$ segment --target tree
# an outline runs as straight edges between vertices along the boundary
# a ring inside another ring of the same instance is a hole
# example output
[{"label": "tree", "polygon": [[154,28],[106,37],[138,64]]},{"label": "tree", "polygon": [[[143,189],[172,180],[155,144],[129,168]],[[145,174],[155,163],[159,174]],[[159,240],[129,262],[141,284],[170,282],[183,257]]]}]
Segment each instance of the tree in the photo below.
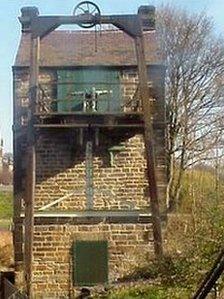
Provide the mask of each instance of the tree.
[{"label": "tree", "polygon": [[167,128],[167,145],[168,167],[169,180],[167,190],[167,204],[171,210],[175,209],[181,201],[181,196],[182,180],[184,171],[191,166],[199,162],[212,158],[211,152],[222,138],[222,111],[224,75],[224,43],[222,39],[215,36],[213,32],[213,22],[204,14],[190,14],[185,11],[166,6],[161,8],[158,12],[157,28],[162,51],[167,68],[166,83],[166,98],[168,125]]}]

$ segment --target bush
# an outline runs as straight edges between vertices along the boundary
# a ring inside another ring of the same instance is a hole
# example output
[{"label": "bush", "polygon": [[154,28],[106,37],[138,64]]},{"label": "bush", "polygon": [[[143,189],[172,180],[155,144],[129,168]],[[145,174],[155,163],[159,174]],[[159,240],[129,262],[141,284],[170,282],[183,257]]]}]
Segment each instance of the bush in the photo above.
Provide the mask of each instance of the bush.
[{"label": "bush", "polygon": [[224,235],[224,180],[215,178],[212,172],[203,170],[189,170],[185,175],[181,199],[182,204],[176,213],[168,216],[168,222],[165,235],[166,242],[165,249],[166,254],[163,260],[158,261],[154,260],[149,261],[145,267],[135,269],[131,275],[125,278],[130,280],[147,279],[157,281],[157,286],[141,287],[123,290],[119,292],[112,292],[105,298],[114,299],[149,298],[156,299],[190,298],[204,277],[206,273],[213,265],[223,245]]}]

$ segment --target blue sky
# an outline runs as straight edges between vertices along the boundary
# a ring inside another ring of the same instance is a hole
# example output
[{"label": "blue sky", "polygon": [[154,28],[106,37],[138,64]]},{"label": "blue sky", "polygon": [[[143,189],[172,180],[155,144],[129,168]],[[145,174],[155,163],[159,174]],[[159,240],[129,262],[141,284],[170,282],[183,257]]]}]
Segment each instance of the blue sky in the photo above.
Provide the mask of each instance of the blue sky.
[{"label": "blue sky", "polygon": [[[74,7],[79,1],[65,0],[0,0],[0,23],[1,27],[0,34],[0,111],[0,130],[3,136],[5,144],[5,151],[12,151],[12,80],[11,67],[13,64],[19,41],[20,33],[20,25],[18,21],[18,17],[20,14],[20,8],[24,6],[37,6],[41,14],[71,14]],[[152,4],[156,6],[162,3],[166,4],[170,3],[179,7],[183,7],[193,12],[206,11],[208,15],[214,18],[216,28],[218,32],[224,32],[224,0],[94,0],[100,6],[102,13],[106,14],[121,13],[136,13],[138,6],[146,4]]]}]

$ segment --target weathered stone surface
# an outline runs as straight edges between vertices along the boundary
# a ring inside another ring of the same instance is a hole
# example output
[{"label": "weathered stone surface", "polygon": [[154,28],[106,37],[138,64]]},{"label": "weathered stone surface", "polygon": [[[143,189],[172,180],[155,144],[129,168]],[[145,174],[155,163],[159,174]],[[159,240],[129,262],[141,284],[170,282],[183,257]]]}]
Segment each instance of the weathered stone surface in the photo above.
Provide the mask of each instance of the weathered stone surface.
[{"label": "weathered stone surface", "polygon": [[52,293],[58,298],[68,297],[70,293],[75,291],[71,277],[71,273],[73,265],[71,264],[73,259],[71,251],[72,245],[75,240],[86,240],[90,241],[103,240],[108,240],[109,252],[109,283],[114,283],[120,278],[131,273],[138,266],[144,265],[146,257],[153,254],[152,232],[152,228],[151,224],[107,224],[102,223],[95,225],[81,225],[77,226],[71,225],[57,225],[45,226],[39,225],[35,226],[34,251],[34,289],[37,294],[43,294],[43,288],[47,294]]},{"label": "weathered stone surface", "polygon": [[[122,222],[122,217],[92,218],[74,219],[67,217],[62,220],[59,216],[52,220],[41,218],[35,220],[34,255],[34,274],[33,287],[36,298],[73,298],[79,289],[73,286],[72,271],[74,266],[71,251],[72,245],[75,240],[107,240],[109,247],[109,282],[114,283],[120,278],[131,273],[135,268],[144,264],[146,256],[153,255],[153,239],[150,218],[126,219]],[[100,211],[150,211],[149,189],[146,173],[146,163],[143,130],[137,129],[119,130],[113,131],[105,128],[99,131],[99,147],[94,147],[93,158],[94,209]],[[36,149],[37,157],[35,204],[35,211],[44,206],[64,196],[72,194],[50,209],[63,212],[70,211],[84,211],[86,207],[86,200],[85,189],[86,185],[85,162],[85,148],[79,145],[79,130],[45,130],[36,131],[37,145]],[[156,171],[158,180],[160,203],[164,203],[166,181],[165,134],[165,113],[163,93],[163,74],[160,69],[152,65],[149,76],[150,85],[156,89],[157,95],[157,102],[155,103],[154,122],[156,126],[154,139],[156,151]],[[14,124],[17,129],[23,129],[26,133],[26,128],[28,97],[28,83],[29,77],[27,68],[20,68],[14,71],[15,85],[15,119]],[[16,138],[16,170],[19,174],[17,185],[17,197],[23,202],[26,178],[26,135],[15,133]],[[128,102],[135,92],[138,79],[135,68],[120,69],[121,86],[125,101]],[[15,232],[19,237],[15,238],[16,274],[17,285],[24,285],[22,272],[23,252],[23,228],[18,218],[15,227]],[[40,75],[40,82],[45,83],[55,81],[56,77],[55,70],[43,70]],[[112,164],[110,158],[109,148],[116,145],[123,146],[121,150],[114,152]],[[49,102],[54,96],[54,91],[49,84],[44,90],[48,95]],[[124,109],[127,113],[137,108],[131,104]]]}]

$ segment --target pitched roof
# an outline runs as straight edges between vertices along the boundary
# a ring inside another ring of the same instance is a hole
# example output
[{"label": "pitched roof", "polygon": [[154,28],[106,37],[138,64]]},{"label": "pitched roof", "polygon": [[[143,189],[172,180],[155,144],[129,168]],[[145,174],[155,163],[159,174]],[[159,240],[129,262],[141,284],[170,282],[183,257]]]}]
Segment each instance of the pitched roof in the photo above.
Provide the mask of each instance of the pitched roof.
[{"label": "pitched roof", "polygon": [[[54,31],[47,35],[41,42],[40,66],[52,67],[75,66],[90,66],[94,65],[117,66],[121,66],[136,65],[134,41],[128,35],[121,31],[117,30],[105,30],[97,35],[97,52],[95,49],[96,44],[94,31],[71,31],[57,30],[59,31]],[[147,32],[145,35],[145,51],[147,64],[162,64],[155,32]],[[30,34],[22,34],[22,35],[14,66],[29,66],[30,44]]]}]

